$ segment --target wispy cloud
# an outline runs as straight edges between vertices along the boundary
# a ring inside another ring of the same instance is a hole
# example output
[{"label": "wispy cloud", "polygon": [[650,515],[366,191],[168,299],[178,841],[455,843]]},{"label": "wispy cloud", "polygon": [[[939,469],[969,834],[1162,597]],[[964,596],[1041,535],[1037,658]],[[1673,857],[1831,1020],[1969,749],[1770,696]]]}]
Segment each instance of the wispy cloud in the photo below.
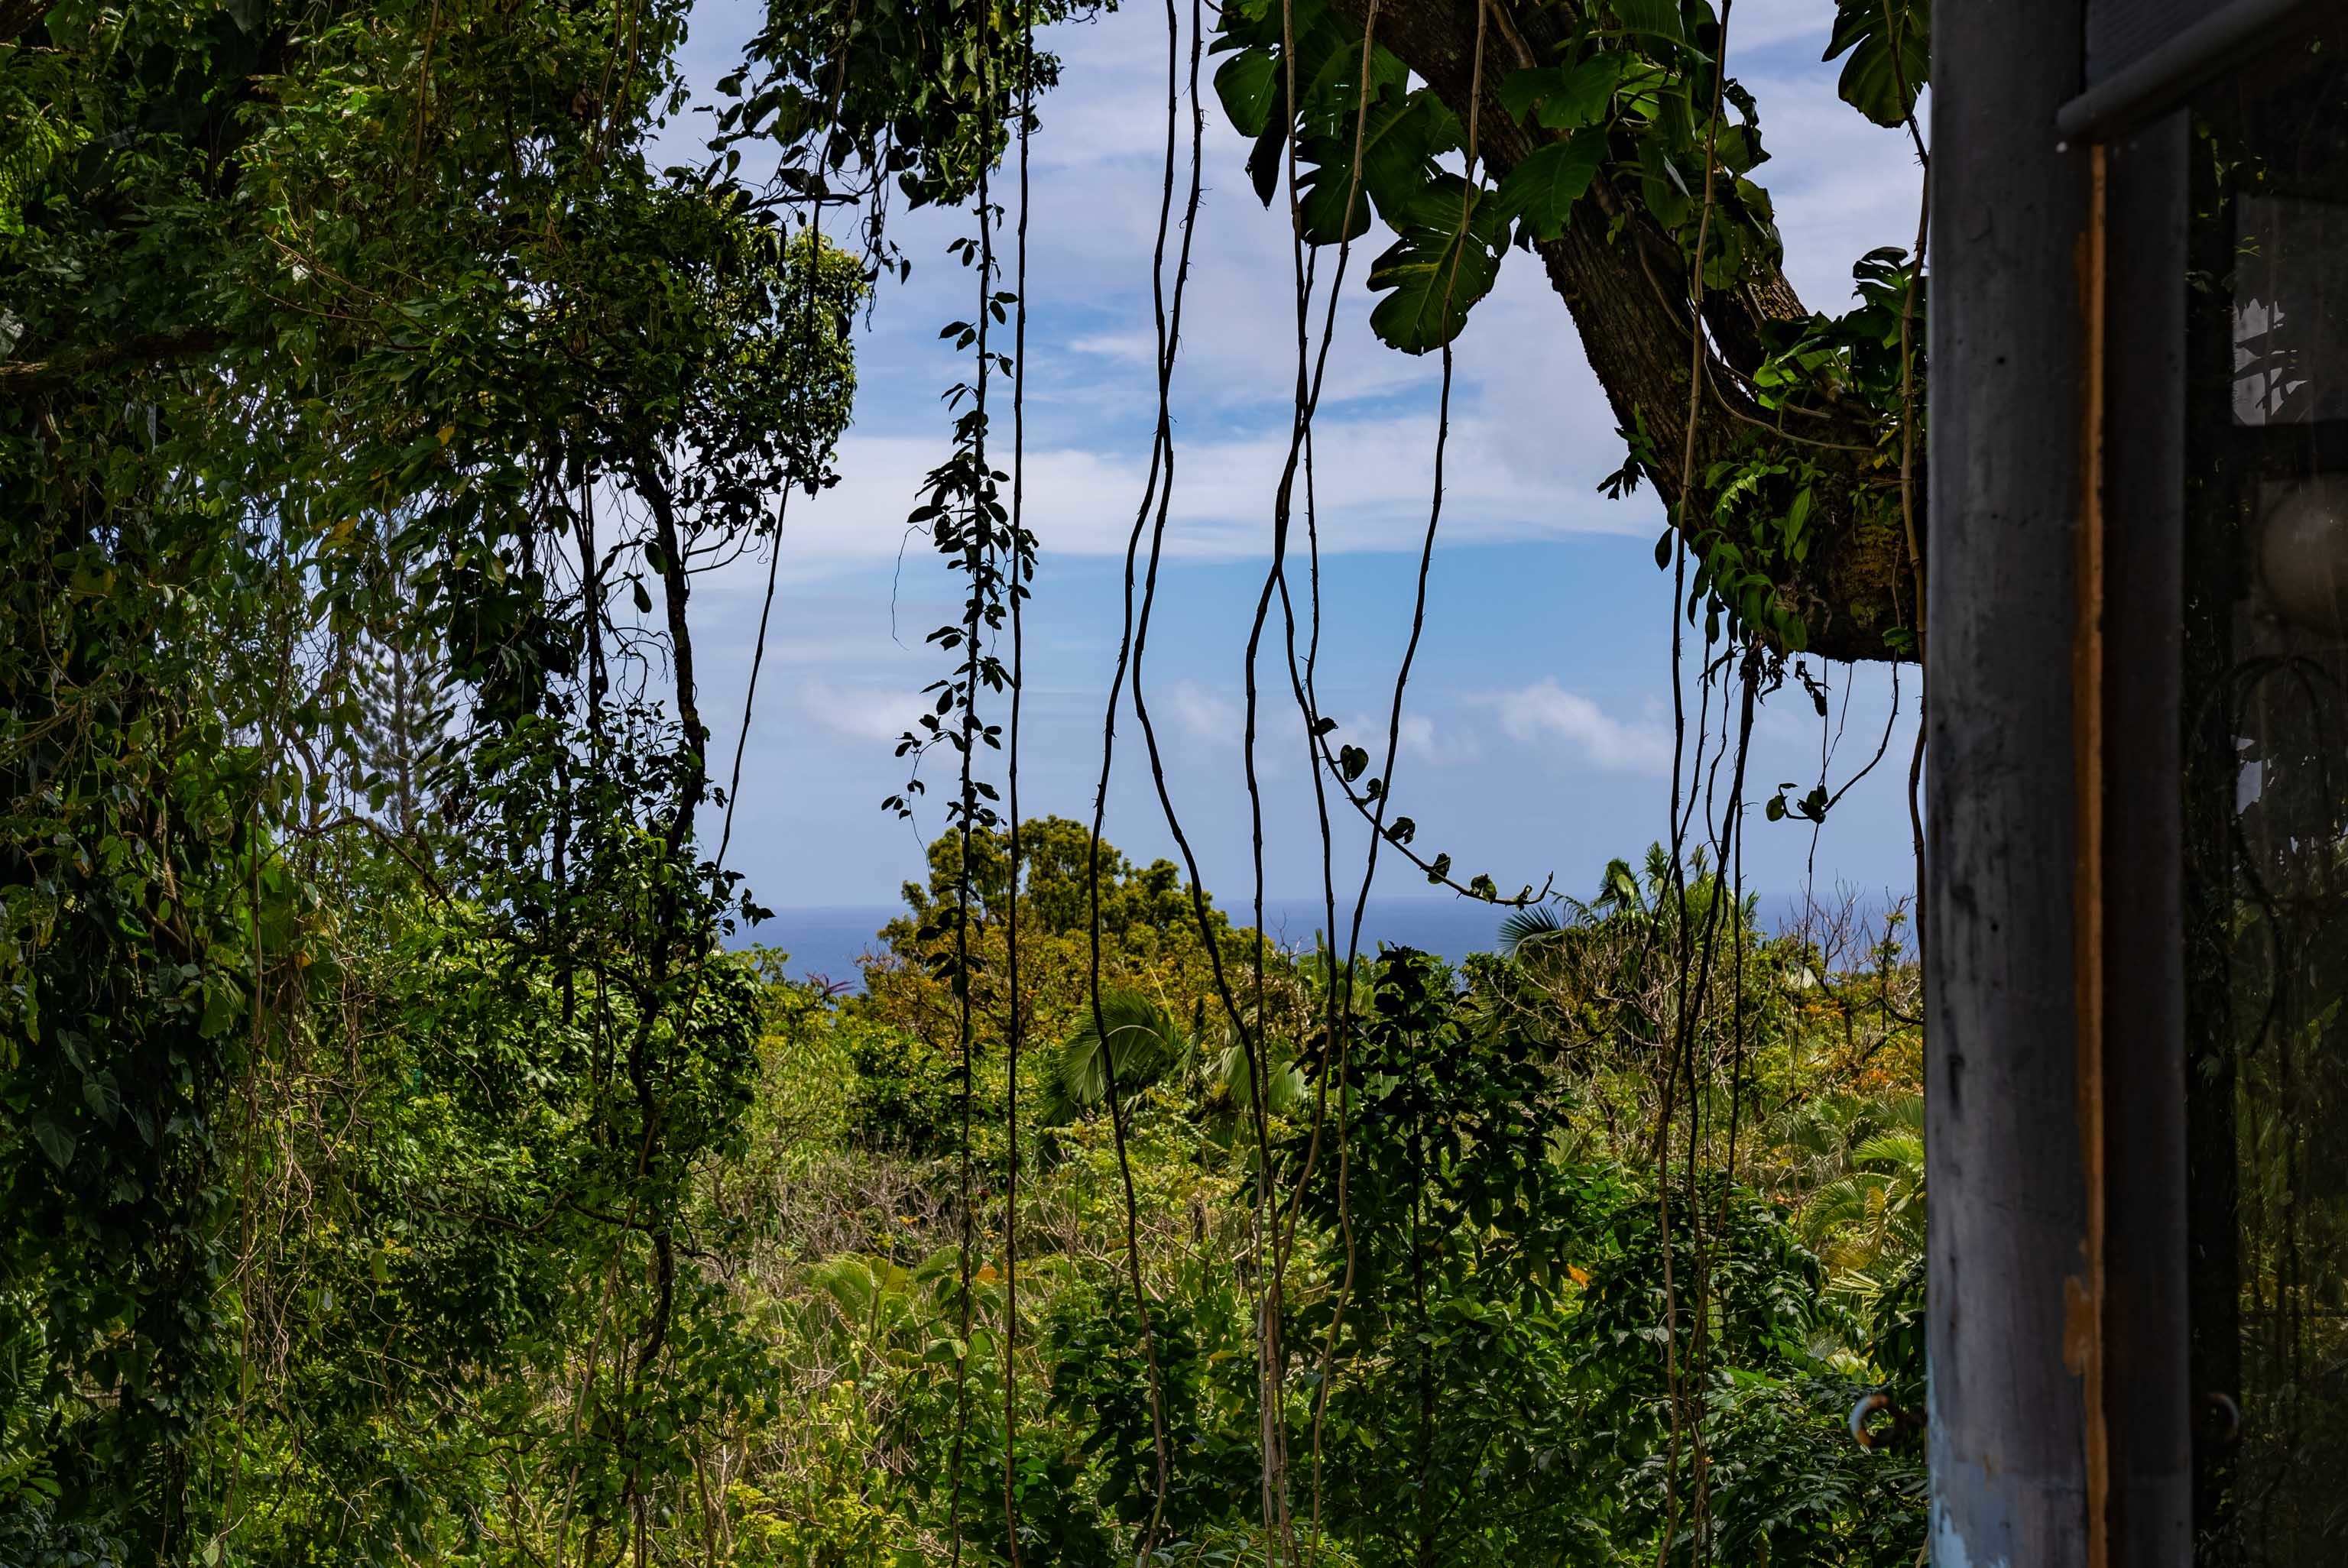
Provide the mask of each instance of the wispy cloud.
[{"label": "wispy cloud", "polygon": [[[1459,340],[1438,553],[1441,602],[1401,737],[1402,784],[1419,820],[1458,825],[1447,846],[1491,863],[1520,852],[1561,865],[1620,851],[1622,817],[1670,766],[1670,723],[1652,703],[1668,665],[1632,667],[1582,626],[1620,621],[1621,601],[1667,594],[1636,549],[1452,549],[1605,532],[1651,539],[1665,521],[1652,488],[1614,503],[1594,487],[1622,458],[1618,419],[1538,258],[1513,251]],[[972,276],[944,249],[969,231],[967,211],[928,208],[892,216],[891,235],[916,262],[911,280],[884,286],[858,343],[858,419],[839,453],[839,486],[790,503],[751,743],[789,760],[798,794],[789,814],[746,812],[736,856],[789,903],[881,899],[922,866],[919,841],[871,808],[904,774],[890,746],[925,709],[918,689],[943,669],[923,632],[960,618],[963,584],[904,524],[925,474],[946,456],[952,415],[936,398],[970,369],[937,328],[971,313]],[[1085,812],[1118,629],[1114,578],[1144,491],[1157,408],[1150,281],[1165,146],[1163,16],[1130,6],[1050,30],[1044,44],[1066,62],[1035,145],[1024,520],[1040,538],[1044,569],[1026,629],[1031,808]],[[1186,600],[1227,580],[1214,565],[1264,558],[1287,441],[1296,343],[1285,205],[1261,205],[1243,173],[1247,144],[1210,105],[1205,173],[1172,398],[1178,474],[1165,549],[1170,615],[1148,695],[1212,886],[1245,886],[1250,834],[1237,758],[1241,720],[1230,607]],[[1410,578],[1362,557],[1417,550],[1427,527],[1439,364],[1385,349],[1366,326],[1373,296],[1357,266],[1348,274],[1315,430],[1318,541],[1348,617],[1323,645],[1323,689],[1348,717],[1341,737],[1384,760],[1392,641],[1370,630]],[[1773,195],[1792,281],[1813,308],[1843,309],[1853,260],[1875,245],[1912,243],[1920,175],[1903,133],[1873,128],[1834,95],[1838,65],[1818,65],[1835,9],[1825,0],[1737,0],[1730,67],[1758,95],[1770,159],[1756,175]],[[1258,768],[1267,779],[1273,886],[1318,886],[1302,743],[1276,659],[1269,663]],[[754,554],[700,580],[706,712],[736,714],[766,594],[767,561]],[[1840,814],[1838,873],[1900,876],[1910,853],[1903,774],[1888,764]],[[685,65],[705,95],[765,20],[764,0],[700,0]],[[1787,779],[1816,764],[1817,724],[1800,702],[1763,709],[1755,775]],[[1550,570],[1541,682],[1519,661],[1526,628],[1459,608]],[[1553,822],[1491,775],[1497,759],[1572,778],[1590,807]],[[1855,702],[1837,770],[1855,771],[1880,737],[1887,701],[1870,686]],[[1159,818],[1136,767],[1112,807],[1111,837],[1149,842]],[[712,125],[695,114],[673,124],[673,158],[699,159]],[[1913,737],[1911,705],[1891,743],[1898,757]]]},{"label": "wispy cloud", "polygon": [[1497,709],[1503,733],[1525,744],[1561,742],[1577,751],[1588,764],[1605,771],[1653,774],[1668,771],[1671,753],[1670,737],[1661,725],[1649,723],[1625,723],[1608,714],[1591,699],[1563,688],[1551,677],[1526,687],[1485,698]]},{"label": "wispy cloud", "polygon": [[1193,741],[1217,744],[1233,743],[1240,737],[1242,719],[1237,706],[1193,680],[1184,679],[1174,682],[1167,697],[1181,730]]},{"label": "wispy cloud", "polygon": [[1732,41],[1738,49],[1755,49],[1792,43],[1824,45],[1828,36],[1834,9],[1815,0],[1742,0],[1735,10]]},{"label": "wispy cloud", "polygon": [[[1439,736],[1434,719],[1424,713],[1407,712],[1402,716],[1395,738],[1398,757],[1438,765],[1470,759],[1477,754],[1472,739],[1448,728]],[[1367,749],[1375,759],[1383,759],[1389,723],[1385,715],[1357,714],[1343,723],[1339,735]]]},{"label": "wispy cloud", "polygon": [[[1424,538],[1432,476],[1433,428],[1415,416],[1324,421],[1315,438],[1321,548],[1327,554],[1415,549]],[[1519,461],[1540,443],[1517,440],[1498,422],[1456,418],[1447,461],[1443,531],[1455,542],[1553,538],[1577,532],[1645,532],[1654,525],[1648,507],[1608,503],[1582,484],[1532,483]],[[796,578],[824,565],[883,561],[928,549],[925,538],[909,536],[903,518],[916,501],[921,477],[945,455],[944,438],[851,435],[840,444],[840,484],[816,498],[798,497],[785,532],[785,576]],[[1285,431],[1184,442],[1163,549],[1171,559],[1250,559],[1270,552],[1273,496],[1287,450]],[[1104,449],[1031,447],[1026,456],[1026,521],[1047,551],[1068,555],[1122,555],[1147,479],[1147,457]]]},{"label": "wispy cloud", "polygon": [[870,741],[893,741],[913,725],[931,704],[909,691],[868,685],[837,685],[818,679],[798,682],[795,693],[798,708],[807,718],[831,733],[853,739]]}]

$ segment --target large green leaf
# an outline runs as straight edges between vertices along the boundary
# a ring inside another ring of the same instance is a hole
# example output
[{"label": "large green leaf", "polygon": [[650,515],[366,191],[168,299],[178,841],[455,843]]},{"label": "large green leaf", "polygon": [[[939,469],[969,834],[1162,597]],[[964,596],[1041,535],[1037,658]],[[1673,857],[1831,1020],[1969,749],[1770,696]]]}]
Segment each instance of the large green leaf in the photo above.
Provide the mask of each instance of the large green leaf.
[{"label": "large green leaf", "polygon": [[1664,38],[1675,43],[1684,41],[1685,35],[1678,0],[1612,0],[1611,6],[1622,31],[1630,34]]},{"label": "large green leaf", "polygon": [[[1451,191],[1432,190],[1416,208],[1419,217],[1372,266],[1367,286],[1387,295],[1372,312],[1371,325],[1381,340],[1400,351],[1418,355],[1442,347],[1457,337],[1470,309],[1488,292],[1496,278],[1499,258],[1489,231],[1501,222],[1498,202],[1474,202],[1474,195],[1455,179]],[[1452,215],[1448,225],[1425,220],[1437,217],[1447,205]],[[1463,223],[1459,202],[1473,202]]]},{"label": "large green leaf", "polygon": [[[1213,52],[1238,52],[1216,72],[1216,87],[1236,128],[1254,138],[1246,167],[1260,200],[1271,206],[1287,162],[1287,139],[1293,126],[1308,136],[1331,132],[1341,116],[1348,137],[1361,99],[1362,38],[1358,30],[1330,15],[1323,0],[1293,0],[1285,18],[1278,6],[1225,8]],[[1373,50],[1368,97],[1374,104],[1391,90],[1399,97],[1407,74],[1388,50]],[[1343,200],[1342,190],[1326,198],[1333,226]],[[1285,49],[1293,38],[1294,106],[1289,102],[1292,65]]]},{"label": "large green leaf", "polygon": [[77,1141],[74,1135],[46,1117],[33,1120],[30,1129],[36,1141],[53,1163],[61,1171],[70,1166]]},{"label": "large green leaf", "polygon": [[1592,127],[1540,148],[1512,169],[1498,188],[1498,201],[1508,216],[1519,220],[1535,240],[1545,241],[1559,237],[1568,226],[1572,207],[1588,190],[1607,152],[1604,130]]},{"label": "large green leaf", "polygon": [[1741,175],[1768,159],[1769,154],[1762,144],[1757,127],[1724,122],[1719,128],[1715,142],[1715,159],[1718,167]]},{"label": "large green leaf", "polygon": [[1930,77],[1930,0],[1839,0],[1837,21],[1823,59],[1829,60],[1849,53],[1838,83],[1838,95],[1875,123],[1889,128],[1901,126],[1913,111],[1917,97]]},{"label": "large green leaf", "polygon": [[1435,175],[1435,159],[1462,146],[1465,131],[1450,109],[1429,89],[1421,88],[1406,96],[1374,103],[1363,127],[1363,157],[1365,181],[1382,210],[1400,208],[1409,194],[1424,188]]},{"label": "large green leaf", "polygon": [[1234,55],[1219,67],[1213,79],[1218,96],[1236,128],[1250,138],[1261,137],[1271,120],[1281,89],[1276,57],[1269,52],[1251,49]]},{"label": "large green leaf", "polygon": [[1365,232],[1373,204],[1400,229],[1407,225],[1409,213],[1438,181],[1437,158],[1458,148],[1461,132],[1456,118],[1431,92],[1422,88],[1406,96],[1392,95],[1376,98],[1360,122],[1361,171],[1351,222],[1341,225],[1341,210],[1352,176],[1356,123],[1349,115],[1340,132],[1312,137],[1300,147],[1302,197],[1300,207],[1307,241],[1320,246]]},{"label": "large green leaf", "polygon": [[1694,200],[1684,177],[1667,152],[1652,140],[1643,142],[1639,149],[1643,195],[1649,210],[1668,228],[1675,230],[1690,221],[1695,211]]},{"label": "large green leaf", "polygon": [[1047,1057],[1043,1087],[1045,1119],[1047,1125],[1065,1125],[1090,1109],[1107,1104],[1112,1066],[1119,1096],[1136,1094],[1171,1073],[1183,1070],[1196,1058],[1197,1043],[1161,1006],[1141,993],[1117,989],[1103,989],[1097,1019],[1088,1008],[1081,1014],[1076,1029]]},{"label": "large green leaf", "polygon": [[[1332,158],[1313,163],[1300,173],[1299,215],[1307,244],[1326,245],[1358,237],[1370,227],[1370,204],[1366,187],[1353,179],[1348,159]],[[1350,186],[1353,199],[1350,216],[1343,212]]]},{"label": "large green leaf", "polygon": [[1570,130],[1599,123],[1604,118],[1630,56],[1612,51],[1597,55],[1570,66],[1519,70],[1503,78],[1498,93],[1504,107],[1520,119],[1531,116],[1550,129]]}]

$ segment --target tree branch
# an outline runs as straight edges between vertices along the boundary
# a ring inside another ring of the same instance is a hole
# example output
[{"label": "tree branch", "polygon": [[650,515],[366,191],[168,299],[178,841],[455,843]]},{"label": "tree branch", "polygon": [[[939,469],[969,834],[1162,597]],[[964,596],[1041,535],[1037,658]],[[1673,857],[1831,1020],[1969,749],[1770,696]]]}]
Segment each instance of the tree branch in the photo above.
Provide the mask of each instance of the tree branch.
[{"label": "tree branch", "polygon": [[[1537,246],[1552,289],[1566,304],[1621,429],[1643,428],[1655,454],[1652,473],[1668,509],[1676,513],[1683,490],[1714,464],[1736,454],[1776,447],[1821,469],[1815,546],[1788,588],[1818,655],[1844,660],[1912,659],[1912,644],[1890,635],[1910,625],[1912,595],[1906,538],[1896,509],[1877,503],[1878,429],[1865,412],[1826,406],[1806,410],[1804,424],[1792,432],[1745,389],[1762,362],[1766,330],[1808,314],[1779,268],[1757,271],[1735,288],[1706,291],[1701,309],[1709,399],[1730,417],[1700,419],[1692,474],[1679,472],[1686,436],[1688,334],[1694,329],[1683,283],[1689,264],[1677,240],[1601,174],[1580,202],[1563,235]],[[1478,3],[1506,11],[1507,0],[1382,0],[1375,22],[1377,37],[1465,121],[1471,112],[1472,55]],[[1487,72],[1482,86],[1483,153],[1496,179],[1538,149],[1543,139],[1504,108],[1498,93],[1506,72]],[[1500,31],[1519,64],[1551,60],[1569,18],[1545,10],[1508,15]],[[1340,12],[1365,22],[1368,0],[1334,0]]]},{"label": "tree branch", "polygon": [[[35,391],[71,376],[130,363],[152,364],[198,357],[221,348],[227,340],[221,333],[205,327],[171,333],[143,334],[114,343],[63,351],[46,359],[0,363],[0,387]],[[5,7],[9,0],[0,0],[0,7]]]},{"label": "tree branch", "polygon": [[26,34],[42,22],[56,0],[0,0],[0,44],[11,43]]}]

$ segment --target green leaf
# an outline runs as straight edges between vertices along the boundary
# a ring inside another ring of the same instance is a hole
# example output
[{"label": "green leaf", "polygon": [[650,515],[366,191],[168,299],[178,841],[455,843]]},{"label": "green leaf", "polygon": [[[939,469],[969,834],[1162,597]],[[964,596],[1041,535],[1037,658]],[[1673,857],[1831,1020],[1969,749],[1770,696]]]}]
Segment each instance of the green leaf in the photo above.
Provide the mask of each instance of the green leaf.
[{"label": "green leaf", "polygon": [[1369,287],[1391,292],[1372,313],[1371,325],[1381,340],[1404,352],[1418,355],[1440,348],[1458,336],[1468,310],[1488,292],[1497,272],[1497,258],[1473,236],[1444,236],[1435,246],[1406,240],[1390,249],[1371,270]]},{"label": "green leaf", "polygon": [[1902,125],[1913,111],[1918,95],[1930,79],[1930,0],[1839,0],[1837,21],[1822,59],[1830,60],[1849,53],[1838,83],[1838,96],[1877,124],[1891,128]]},{"label": "green leaf", "polygon": [[1513,117],[1520,120],[1529,118],[1546,96],[1555,89],[1557,78],[1563,73],[1560,67],[1535,68],[1516,69],[1502,78],[1497,89],[1497,96],[1503,108]]},{"label": "green leaf", "polygon": [[1270,208],[1285,168],[1288,125],[1277,115],[1268,119],[1256,137],[1245,166],[1252,187],[1263,206]]},{"label": "green leaf", "polygon": [[1276,59],[1271,52],[1251,48],[1228,59],[1214,74],[1214,87],[1227,114],[1239,132],[1251,138],[1262,136],[1272,118],[1281,87]]},{"label": "green leaf", "polygon": [[[1413,205],[1412,222],[1400,239],[1374,262],[1366,283],[1373,292],[1388,294],[1372,312],[1371,325],[1381,340],[1403,352],[1417,354],[1438,349],[1457,337],[1470,309],[1490,291],[1499,264],[1493,235],[1508,222],[1498,201],[1486,205],[1456,177]],[[1459,202],[1471,202],[1463,220]]]},{"label": "green leaf", "polygon": [[1625,68],[1626,56],[1619,53],[1603,53],[1568,67],[1519,70],[1504,78],[1498,92],[1502,103],[1516,118],[1536,117],[1542,126],[1558,130],[1573,130],[1602,122]]},{"label": "green leaf", "polygon": [[218,1039],[237,1021],[243,1009],[243,1000],[233,982],[221,977],[214,977],[211,982],[202,987],[203,1007],[199,1027],[202,1035],[209,1039]]},{"label": "green leaf", "polygon": [[1612,0],[1612,7],[1623,33],[1661,37],[1674,42],[1685,42],[1685,36],[1678,0]]},{"label": "green leaf", "polygon": [[1352,181],[1350,168],[1341,163],[1323,163],[1300,173],[1301,194],[1297,209],[1306,243],[1323,246],[1359,237],[1370,228],[1370,207],[1366,186],[1354,186],[1350,214],[1345,210],[1347,190]]},{"label": "green leaf", "polygon": [[1742,124],[1722,123],[1715,140],[1715,155],[1716,166],[1742,175],[1767,159],[1769,155],[1763,146],[1756,128]]},{"label": "green leaf", "polygon": [[[1391,212],[1404,210],[1437,179],[1436,159],[1463,145],[1464,127],[1431,91],[1422,89],[1406,95],[1374,101],[1361,127],[1364,183],[1380,210]],[[1334,158],[1340,162],[1350,162],[1353,121],[1348,116]]]},{"label": "green leaf", "polygon": [[1521,221],[1535,240],[1545,241],[1558,238],[1568,227],[1572,207],[1586,193],[1607,151],[1604,132],[1592,128],[1542,147],[1512,169],[1499,186],[1498,200],[1502,211]]},{"label": "green leaf", "polygon": [[1677,230],[1693,219],[1695,205],[1683,175],[1667,154],[1652,140],[1643,141],[1639,148],[1643,196],[1651,213],[1669,229]]},{"label": "green leaf", "polygon": [[46,1119],[36,1119],[31,1124],[31,1130],[36,1141],[55,1165],[61,1170],[68,1168],[76,1148],[77,1141],[73,1135]]},{"label": "green leaf", "polygon": [[109,1127],[114,1126],[120,1106],[117,1086],[111,1072],[101,1070],[83,1079],[83,1095],[85,1102],[103,1124]]},{"label": "green leaf", "polygon": [[1613,95],[1622,77],[1625,58],[1618,54],[1601,54],[1562,71],[1557,91],[1543,99],[1539,115],[1542,124],[1553,129],[1569,130],[1599,124],[1606,118]]}]

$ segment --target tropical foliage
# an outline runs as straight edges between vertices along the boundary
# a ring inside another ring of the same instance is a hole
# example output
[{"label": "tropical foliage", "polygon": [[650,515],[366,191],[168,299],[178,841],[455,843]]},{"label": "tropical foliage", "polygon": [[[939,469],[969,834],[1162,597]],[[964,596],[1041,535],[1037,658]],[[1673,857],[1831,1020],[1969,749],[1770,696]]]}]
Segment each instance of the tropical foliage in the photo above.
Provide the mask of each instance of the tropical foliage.
[{"label": "tropical foliage", "polygon": [[[1766,931],[1748,896],[1686,844],[1611,867],[1589,902],[1523,899],[1494,954],[1285,950],[1227,916],[1186,866],[1132,863],[1080,822],[1017,816],[987,779],[1035,555],[988,394],[1020,371],[995,175],[1060,69],[1032,32],[1086,8],[904,0],[774,5],[731,75],[705,160],[654,168],[689,17],[676,0],[0,2],[0,1562],[50,1565],[1106,1563],[1909,1563],[1921,1536],[1917,972],[1898,923]],[[896,204],[970,203],[951,456],[907,493],[970,598],[932,640],[954,661],[900,754],[951,751],[962,774],[927,868],[850,988],[799,982],[750,938],[763,910],[726,862],[733,785],[701,705],[693,595],[703,572],[779,544],[789,497],[827,487],[853,401],[852,322],[908,264],[887,224]],[[1596,6],[1495,87],[1525,147],[1457,172],[1481,120],[1302,0],[1221,12],[1218,87],[1269,199],[1295,143],[1302,238],[1320,245],[1389,224],[1373,326],[1406,351],[1444,349],[1509,248],[1589,240],[1591,201],[1627,198],[1704,293],[1751,294],[1775,260],[1754,112],[1707,53],[1705,5]],[[1881,534],[1917,274],[1878,256],[1862,312],[1769,333],[1755,399],[1854,392],[1864,477],[1709,447],[1691,614],[1739,642],[1746,693],[1830,621],[1900,651],[1868,584],[1836,601],[1798,572],[1811,513]],[[1918,5],[1848,21],[1846,96],[1879,120],[1905,115]],[[1352,745],[1328,771],[1402,852],[1415,833]],[[1894,1411],[1880,1442],[1854,1443],[1846,1413],[1871,1389]],[[1670,468],[1639,415],[1622,484]]]}]

